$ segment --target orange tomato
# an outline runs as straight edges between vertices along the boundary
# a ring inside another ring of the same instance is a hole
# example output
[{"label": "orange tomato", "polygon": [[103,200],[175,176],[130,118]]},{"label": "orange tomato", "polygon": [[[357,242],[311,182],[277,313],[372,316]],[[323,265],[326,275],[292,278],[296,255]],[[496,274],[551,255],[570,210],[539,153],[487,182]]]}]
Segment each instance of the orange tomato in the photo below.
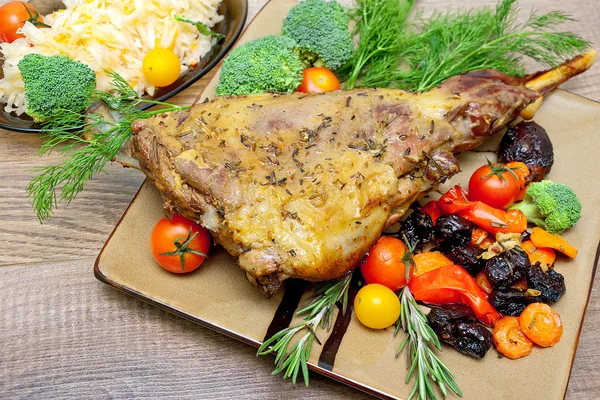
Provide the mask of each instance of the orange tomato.
[{"label": "orange tomato", "polygon": [[[382,236],[370,250],[365,262],[361,264],[361,272],[363,277],[368,284],[372,284],[377,283],[385,286],[394,291],[406,286],[407,282],[406,277],[406,264],[403,258],[407,250],[406,245],[400,240],[396,238],[387,236]],[[413,268],[411,266],[409,277],[414,273]]]},{"label": "orange tomato", "polygon": [[301,84],[296,91],[306,93],[317,93],[340,90],[340,83],[335,74],[326,68],[322,67],[312,67],[304,70],[303,73],[303,79]]}]

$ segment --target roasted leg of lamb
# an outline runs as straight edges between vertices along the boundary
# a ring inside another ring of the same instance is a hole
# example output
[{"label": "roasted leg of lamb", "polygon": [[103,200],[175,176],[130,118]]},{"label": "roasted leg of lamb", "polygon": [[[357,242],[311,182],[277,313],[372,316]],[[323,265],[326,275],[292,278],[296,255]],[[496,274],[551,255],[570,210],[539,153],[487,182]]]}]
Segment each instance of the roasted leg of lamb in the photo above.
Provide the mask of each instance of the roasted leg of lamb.
[{"label": "roasted leg of lamb", "polygon": [[309,95],[297,93],[288,95],[268,94],[220,98],[192,106],[189,110],[164,114],[133,123],[133,154],[148,177],[163,194],[167,216],[175,212],[200,222],[229,253],[235,257],[251,282],[268,296],[272,295],[285,279],[292,277],[315,281],[339,278],[355,266],[386,227],[399,220],[410,205],[437,184],[460,170],[455,154],[478,146],[490,135],[501,130],[545,92],[527,88],[526,81],[491,70],[482,70],[448,79],[439,87],[424,93],[413,93],[388,89],[364,89]]}]

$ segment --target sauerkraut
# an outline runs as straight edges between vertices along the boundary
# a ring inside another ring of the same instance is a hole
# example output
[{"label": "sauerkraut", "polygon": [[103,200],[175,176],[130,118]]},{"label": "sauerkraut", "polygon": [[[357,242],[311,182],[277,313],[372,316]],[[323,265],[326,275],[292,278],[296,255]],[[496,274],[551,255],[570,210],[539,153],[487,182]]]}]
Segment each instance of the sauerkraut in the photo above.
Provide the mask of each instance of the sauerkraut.
[{"label": "sauerkraut", "polygon": [[111,90],[110,80],[105,71],[112,70],[125,78],[140,95],[154,93],[155,87],[145,79],[142,67],[144,56],[155,47],[171,48],[181,61],[181,73],[198,63],[201,57],[210,51],[216,39],[200,34],[194,25],[176,21],[174,15],[182,15],[212,27],[224,18],[217,13],[220,0],[63,0],[65,8],[43,17],[45,21],[52,28],[38,28],[28,22],[21,29],[26,38],[20,38],[11,43],[0,43],[0,51],[4,57],[3,72],[4,78],[0,79],[0,103],[5,103],[5,110],[20,115],[25,111],[24,85],[17,64],[24,55],[31,53],[47,55],[64,55],[87,64],[96,73],[98,90]]}]

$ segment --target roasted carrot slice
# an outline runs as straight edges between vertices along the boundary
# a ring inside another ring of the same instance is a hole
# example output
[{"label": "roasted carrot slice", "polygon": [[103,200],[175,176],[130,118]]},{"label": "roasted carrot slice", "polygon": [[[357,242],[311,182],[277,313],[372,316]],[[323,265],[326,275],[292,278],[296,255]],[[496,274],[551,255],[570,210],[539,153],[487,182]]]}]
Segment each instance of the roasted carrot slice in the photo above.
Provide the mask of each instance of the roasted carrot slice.
[{"label": "roasted carrot slice", "polygon": [[529,259],[532,265],[538,262],[543,265],[547,267],[551,267],[556,259],[556,255],[553,249],[551,248],[536,247],[531,240],[522,243],[521,245],[522,249],[526,251]]},{"label": "roasted carrot slice", "polygon": [[415,263],[415,276],[418,276],[435,269],[439,268],[443,266],[455,264],[440,252],[436,251],[431,251],[429,252],[425,252],[413,255],[413,259]]},{"label": "roasted carrot slice", "polygon": [[575,258],[578,252],[576,248],[563,239],[560,235],[550,233],[539,227],[534,227],[530,236],[530,240],[536,247],[541,248],[551,248],[560,252],[566,255],[571,258]]},{"label": "roasted carrot slice", "polygon": [[549,347],[555,345],[560,339],[562,335],[563,329],[562,323],[559,315],[551,307],[544,303],[533,303],[528,305],[519,317],[520,325],[522,331],[531,341],[540,346],[545,347]]},{"label": "roasted carrot slice", "polygon": [[493,335],[494,343],[498,351],[503,355],[509,358],[514,359],[526,356],[532,352],[533,344],[531,340],[522,332],[519,321],[519,317],[506,316],[498,320],[494,328]]},{"label": "roasted carrot slice", "polygon": [[484,271],[481,271],[477,274],[475,279],[478,285],[486,294],[490,294],[491,293],[493,289],[493,285],[491,283],[488,279]]}]

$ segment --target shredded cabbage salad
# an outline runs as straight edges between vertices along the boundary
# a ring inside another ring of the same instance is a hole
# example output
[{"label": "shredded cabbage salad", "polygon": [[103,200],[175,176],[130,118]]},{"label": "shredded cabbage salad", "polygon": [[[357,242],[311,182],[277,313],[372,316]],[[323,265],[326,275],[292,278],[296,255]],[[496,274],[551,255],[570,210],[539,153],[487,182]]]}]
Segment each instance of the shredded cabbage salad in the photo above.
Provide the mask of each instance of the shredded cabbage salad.
[{"label": "shredded cabbage salad", "polygon": [[0,79],[0,103],[6,103],[5,111],[21,115],[26,109],[24,86],[17,64],[25,54],[36,53],[47,55],[64,55],[87,64],[97,75],[97,89],[109,91],[111,78],[106,75],[105,70],[112,70],[124,77],[139,94],[153,94],[156,88],[145,79],[142,67],[144,56],[155,47],[171,48],[180,59],[182,74],[190,67],[195,65],[213,46],[216,39],[200,34],[194,25],[176,21],[174,16],[178,14],[203,23],[210,27],[224,19],[217,12],[220,0],[63,0],[65,8],[43,17],[44,21],[52,28],[38,28],[27,21],[21,30],[26,38],[20,38],[11,43],[0,43],[0,50],[4,59],[3,70],[4,78]]}]

